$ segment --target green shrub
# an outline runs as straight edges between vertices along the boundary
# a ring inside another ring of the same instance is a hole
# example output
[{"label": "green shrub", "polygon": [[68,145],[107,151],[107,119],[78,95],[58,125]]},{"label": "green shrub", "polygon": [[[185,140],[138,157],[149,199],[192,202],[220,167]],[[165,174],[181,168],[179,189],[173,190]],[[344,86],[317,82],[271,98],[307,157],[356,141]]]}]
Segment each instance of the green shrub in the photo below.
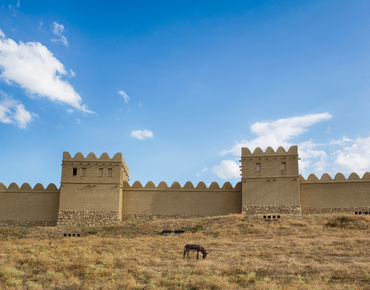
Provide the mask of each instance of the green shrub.
[{"label": "green shrub", "polygon": [[197,226],[191,227],[183,227],[179,230],[188,231],[189,231],[193,233],[203,230],[204,230],[204,229],[203,225],[199,224],[195,225]]},{"label": "green shrub", "polygon": [[338,225],[337,221],[330,221],[326,223],[326,226],[333,227],[339,226]]},{"label": "green shrub", "polygon": [[42,286],[41,285],[36,283],[36,282],[31,281],[27,281],[25,284],[26,288],[35,290],[38,289],[42,289]]}]

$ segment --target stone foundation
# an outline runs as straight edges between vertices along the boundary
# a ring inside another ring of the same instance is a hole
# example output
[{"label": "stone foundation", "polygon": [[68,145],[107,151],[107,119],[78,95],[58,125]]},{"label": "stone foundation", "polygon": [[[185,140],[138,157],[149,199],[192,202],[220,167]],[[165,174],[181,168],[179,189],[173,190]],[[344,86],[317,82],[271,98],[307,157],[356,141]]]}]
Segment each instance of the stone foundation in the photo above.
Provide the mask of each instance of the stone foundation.
[{"label": "stone foundation", "polygon": [[[362,211],[370,213],[370,207],[352,207],[350,208],[302,208],[302,214],[308,215],[311,214],[323,214],[328,213],[332,214],[336,213],[348,213],[355,214],[355,212],[359,212]],[[363,213],[360,214],[363,215]]]},{"label": "stone foundation", "polygon": [[0,221],[0,227],[27,227],[46,226],[56,226],[57,222],[58,221],[17,221],[9,220],[7,221]]},{"label": "stone foundation", "polygon": [[118,211],[72,211],[60,210],[58,213],[58,217],[57,226],[65,227],[70,226],[95,226],[115,224],[119,223],[121,220],[121,216]]},{"label": "stone foundation", "polygon": [[271,205],[267,206],[243,206],[242,211],[242,213],[246,215],[267,214],[301,214],[301,210],[300,206],[296,205]]},{"label": "stone foundation", "polygon": [[141,214],[122,214],[122,221],[133,220],[138,220],[157,219],[168,219],[185,218],[204,217],[206,216],[196,215],[159,215]]}]

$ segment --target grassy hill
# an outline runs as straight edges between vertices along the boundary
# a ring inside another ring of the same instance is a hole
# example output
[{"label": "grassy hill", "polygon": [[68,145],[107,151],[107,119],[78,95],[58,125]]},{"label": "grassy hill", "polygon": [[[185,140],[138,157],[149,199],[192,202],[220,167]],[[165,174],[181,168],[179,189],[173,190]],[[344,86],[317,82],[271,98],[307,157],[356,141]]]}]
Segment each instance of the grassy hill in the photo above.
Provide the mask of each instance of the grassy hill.
[{"label": "grassy hill", "polygon": [[[370,289],[370,216],[343,215],[283,216],[279,221],[264,221],[261,216],[228,215],[224,216],[184,219],[155,219],[128,221],[112,226],[81,228],[36,227],[10,228],[0,228],[0,289],[246,289]],[[190,253],[191,259],[183,259],[183,248],[186,243],[194,243],[202,245],[209,253],[207,259],[196,260],[196,253]],[[179,235],[160,235],[161,230],[183,229],[186,233]],[[64,233],[79,234],[82,237],[64,237]]]}]

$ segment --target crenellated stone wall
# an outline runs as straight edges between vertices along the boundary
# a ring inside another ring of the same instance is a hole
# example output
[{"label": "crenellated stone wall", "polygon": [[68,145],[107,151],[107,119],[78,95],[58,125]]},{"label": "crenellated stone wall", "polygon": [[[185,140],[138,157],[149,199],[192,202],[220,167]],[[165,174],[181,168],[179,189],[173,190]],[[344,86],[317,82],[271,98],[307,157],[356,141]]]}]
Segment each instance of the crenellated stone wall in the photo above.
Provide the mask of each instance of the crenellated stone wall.
[{"label": "crenellated stone wall", "polygon": [[45,188],[39,183],[32,188],[28,183],[24,183],[20,188],[16,183],[11,183],[8,188],[2,183],[0,183],[0,226],[5,224],[10,225],[21,224],[25,225],[30,224],[43,224],[56,223],[59,204],[60,191],[54,184],[50,184]]},{"label": "crenellated stone wall", "polygon": [[362,178],[353,172],[347,179],[340,172],[333,179],[327,174],[322,175],[320,180],[312,173],[306,180],[298,174],[298,146],[292,146],[287,152],[282,146],[275,151],[269,146],[264,153],[259,147],[252,152],[247,148],[242,148],[241,168],[242,178],[234,187],[228,182],[220,186],[214,181],[208,187],[201,181],[195,186],[189,181],[183,187],[176,181],[170,186],[161,181],[157,186],[151,181],[144,186],[138,181],[128,184],[129,170],[120,152],[112,158],[105,152],[98,159],[93,152],[85,157],[79,152],[72,158],[68,152],[63,153],[61,184],[59,189],[52,183],[45,188],[40,184],[36,184],[33,189],[27,182],[20,187],[14,182],[7,187],[0,182],[0,227],[19,226],[92,226],[116,224],[123,220],[157,218],[183,218],[199,216],[209,216],[242,213],[247,215],[264,214],[311,214],[334,213],[352,213],[356,211],[370,212],[370,172],[365,173]]},{"label": "crenellated stone wall", "polygon": [[123,182],[122,215],[132,214],[174,216],[199,216],[222,215],[233,213],[241,213],[242,200],[241,187],[241,182],[234,187],[227,181],[221,188],[216,182],[211,183],[208,188],[202,181],[195,187],[191,182],[187,182],[182,188],[178,182],[174,182],[170,187],[163,181],[156,187],[152,181],[148,182],[144,188],[138,180],[131,187],[128,182]]}]

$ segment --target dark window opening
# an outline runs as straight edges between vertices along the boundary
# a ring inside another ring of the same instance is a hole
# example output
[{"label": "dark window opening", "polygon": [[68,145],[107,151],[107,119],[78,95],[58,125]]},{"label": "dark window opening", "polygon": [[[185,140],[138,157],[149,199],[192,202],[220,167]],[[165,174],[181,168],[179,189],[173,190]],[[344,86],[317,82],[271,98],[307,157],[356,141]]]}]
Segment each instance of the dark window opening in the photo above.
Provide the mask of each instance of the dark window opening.
[{"label": "dark window opening", "polygon": [[256,171],[259,172],[261,171],[261,163],[256,163]]},{"label": "dark window opening", "polygon": [[73,176],[76,176],[77,174],[77,168],[73,168]]},{"label": "dark window opening", "polygon": [[286,169],[286,162],[281,162],[281,170],[285,171]]}]

